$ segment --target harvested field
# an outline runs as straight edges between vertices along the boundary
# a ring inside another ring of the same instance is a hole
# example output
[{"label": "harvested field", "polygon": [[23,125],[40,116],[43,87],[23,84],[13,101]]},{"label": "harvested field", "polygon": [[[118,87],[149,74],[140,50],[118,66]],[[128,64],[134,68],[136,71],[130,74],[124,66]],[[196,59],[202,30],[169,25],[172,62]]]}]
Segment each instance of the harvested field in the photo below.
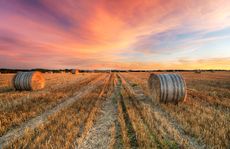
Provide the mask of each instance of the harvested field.
[{"label": "harvested field", "polygon": [[152,101],[148,89],[148,82],[149,72],[130,72],[128,73],[79,73],[79,75],[65,74],[43,74],[46,81],[46,85],[44,89],[39,91],[14,91],[11,86],[11,80],[14,74],[0,74],[0,148],[88,148],[173,148],[230,148],[230,72],[204,72],[200,73],[188,72],[179,73],[185,78],[187,86],[187,100],[176,105],[172,104],[164,104]]}]

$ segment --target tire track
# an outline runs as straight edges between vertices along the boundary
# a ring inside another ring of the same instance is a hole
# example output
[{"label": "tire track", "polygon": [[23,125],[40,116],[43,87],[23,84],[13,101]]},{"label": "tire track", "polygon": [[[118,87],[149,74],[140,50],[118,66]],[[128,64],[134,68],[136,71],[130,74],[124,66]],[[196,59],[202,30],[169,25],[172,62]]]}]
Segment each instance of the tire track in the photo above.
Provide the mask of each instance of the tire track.
[{"label": "tire track", "polygon": [[[130,147],[133,148],[138,148],[139,145],[138,145],[136,133],[133,126],[129,115],[127,111],[127,108],[124,102],[123,96],[121,92],[122,87],[122,83],[120,79],[119,79],[117,75],[116,76],[116,81],[118,85],[117,84],[116,101],[117,105],[121,105],[121,113],[120,113],[125,124],[124,125],[126,126],[120,127],[122,128],[120,129],[125,129],[128,139]],[[121,135],[121,137],[123,138],[123,142],[124,140],[123,136]],[[119,125],[121,126],[121,124]],[[122,143],[124,144],[124,142]]]},{"label": "tire track", "polygon": [[118,81],[116,76],[115,76],[113,81],[114,87],[114,93],[111,98],[112,98],[112,102],[114,109],[115,115],[116,117],[114,121],[114,126],[113,124],[114,128],[113,127],[114,131],[115,132],[112,132],[113,137],[112,135],[111,141],[110,148],[124,148],[124,141],[122,140],[122,136],[121,132],[122,130],[121,125],[118,120],[118,102],[116,98],[117,97],[119,96],[121,88],[121,83],[119,82]]},{"label": "tire track", "polygon": [[130,147],[133,148],[137,148],[138,146],[137,137],[135,133],[135,131],[132,124],[131,120],[127,111],[126,104],[125,106],[124,100],[122,95],[120,93],[120,101],[119,101],[121,105],[122,109],[123,117],[125,121],[127,132],[129,139]]},{"label": "tire track", "polygon": [[[112,91],[113,91],[111,85],[110,87],[113,77],[114,76],[110,74],[110,76],[105,85],[103,88],[102,92],[100,93],[99,98],[107,98],[107,100],[103,103],[102,108],[101,114],[94,125],[86,132],[78,142],[79,142],[78,146],[76,148],[84,149],[85,148],[106,148],[110,143],[111,134],[109,130],[109,128],[111,128],[114,121],[115,116],[114,109],[111,98],[113,95],[108,97]],[[100,99],[98,99],[97,102],[95,105],[96,106],[101,106],[97,104]]]},{"label": "tire track", "polygon": [[[152,132],[152,131],[146,123],[145,119],[143,118],[147,115],[143,115],[141,111],[143,110],[140,107],[140,103],[135,103],[135,99],[131,96],[129,91],[127,90],[126,86],[126,82],[123,82],[125,81],[121,79],[120,75],[118,75],[119,80],[121,81],[123,86],[124,92],[125,95],[126,93],[126,100],[125,104],[126,104],[130,107],[129,112],[129,114],[134,115],[132,116],[133,118],[134,124],[136,128],[135,128],[139,137],[138,140],[140,143],[140,147],[142,147],[147,148],[145,147],[152,148],[164,148],[164,147],[156,137],[155,133]],[[146,140],[142,140],[145,138],[145,139],[149,139],[148,141]],[[144,143],[143,141],[144,141],[146,142]]]},{"label": "tire track", "polygon": [[97,110],[100,106],[104,99],[106,99],[109,94],[110,89],[111,87],[109,86],[111,82],[112,77],[111,73],[108,78],[108,80],[106,77],[105,83],[102,90],[101,91],[98,98],[96,100],[92,100],[93,102],[93,107],[90,111],[89,115],[88,116],[82,124],[81,125],[83,126],[80,126],[80,132],[76,135],[81,137],[77,138],[75,143],[74,143],[77,147],[78,149],[78,146],[81,146],[82,142],[86,137],[88,134],[89,136],[89,128],[90,130],[93,124],[94,119],[95,121],[95,114],[97,114]]}]

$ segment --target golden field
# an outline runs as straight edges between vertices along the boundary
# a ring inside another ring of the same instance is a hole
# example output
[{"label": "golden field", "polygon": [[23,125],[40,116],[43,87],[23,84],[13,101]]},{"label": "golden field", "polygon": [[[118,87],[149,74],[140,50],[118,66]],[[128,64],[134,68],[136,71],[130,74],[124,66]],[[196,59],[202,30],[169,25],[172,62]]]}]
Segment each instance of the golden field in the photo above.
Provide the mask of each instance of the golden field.
[{"label": "golden field", "polygon": [[96,148],[182,148],[230,148],[230,72],[204,72],[200,73],[188,72],[184,72],[180,73],[185,79],[187,86],[187,96],[186,101],[177,105],[171,104],[162,104],[151,101],[147,82],[150,72],[127,72],[125,73],[81,73],[78,75],[74,75],[67,73],[47,74],[43,74],[46,81],[46,86],[43,90],[37,91],[16,91],[12,88],[11,81],[13,74],[0,74],[0,148]]}]

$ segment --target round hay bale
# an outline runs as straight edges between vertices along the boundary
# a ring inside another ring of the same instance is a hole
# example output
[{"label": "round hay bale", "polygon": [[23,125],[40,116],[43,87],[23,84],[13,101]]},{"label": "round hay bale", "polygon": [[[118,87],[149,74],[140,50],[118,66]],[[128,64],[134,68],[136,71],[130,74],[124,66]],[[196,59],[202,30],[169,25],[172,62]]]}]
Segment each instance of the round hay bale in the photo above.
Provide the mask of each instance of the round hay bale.
[{"label": "round hay bale", "polygon": [[79,69],[72,69],[71,72],[73,74],[79,74],[80,73]]},{"label": "round hay bale", "polygon": [[151,74],[148,81],[149,90],[153,101],[158,101],[161,103],[173,103],[178,104],[178,102],[185,101],[186,97],[186,85],[185,81],[181,75],[177,74]]},{"label": "round hay bale", "polygon": [[200,74],[201,72],[201,70],[196,70],[193,72]]},{"label": "round hay bale", "polygon": [[36,71],[31,71],[33,72],[19,72],[13,77],[12,81],[13,87],[17,90],[29,90],[27,91],[34,90],[39,90],[44,88],[45,86],[45,80],[41,73]]}]

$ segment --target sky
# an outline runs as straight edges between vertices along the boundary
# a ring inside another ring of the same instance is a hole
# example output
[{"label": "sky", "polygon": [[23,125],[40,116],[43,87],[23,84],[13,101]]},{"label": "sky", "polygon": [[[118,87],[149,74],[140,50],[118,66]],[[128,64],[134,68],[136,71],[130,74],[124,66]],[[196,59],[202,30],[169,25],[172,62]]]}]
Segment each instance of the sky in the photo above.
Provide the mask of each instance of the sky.
[{"label": "sky", "polygon": [[230,0],[0,0],[0,68],[18,68],[22,69],[33,68],[61,69],[66,68],[93,69],[226,69],[230,70]]}]

